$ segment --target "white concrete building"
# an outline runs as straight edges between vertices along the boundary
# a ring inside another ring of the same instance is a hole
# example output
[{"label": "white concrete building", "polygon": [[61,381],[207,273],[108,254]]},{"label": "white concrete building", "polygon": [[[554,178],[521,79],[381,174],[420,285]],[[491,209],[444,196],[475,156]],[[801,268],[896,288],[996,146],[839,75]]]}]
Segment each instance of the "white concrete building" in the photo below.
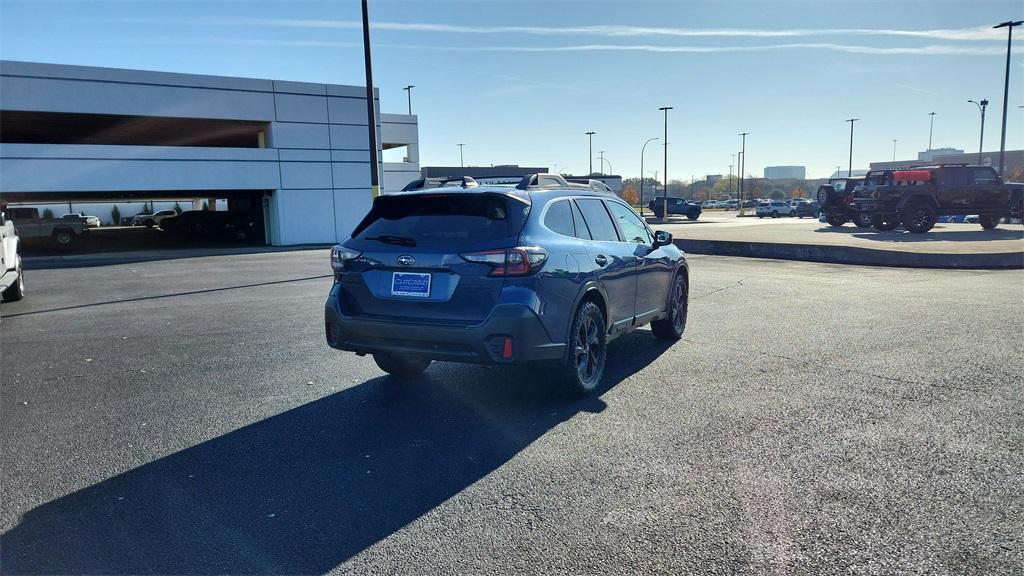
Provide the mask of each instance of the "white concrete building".
[{"label": "white concrete building", "polygon": [[[5,61],[0,61],[0,199],[7,203],[94,202],[220,198],[232,209],[262,212],[267,243],[275,245],[333,243],[344,239],[367,211],[371,203],[366,98],[364,87]],[[377,101],[378,152],[405,147],[404,162],[383,164],[382,189],[396,191],[419,175],[417,117],[380,113]]]}]

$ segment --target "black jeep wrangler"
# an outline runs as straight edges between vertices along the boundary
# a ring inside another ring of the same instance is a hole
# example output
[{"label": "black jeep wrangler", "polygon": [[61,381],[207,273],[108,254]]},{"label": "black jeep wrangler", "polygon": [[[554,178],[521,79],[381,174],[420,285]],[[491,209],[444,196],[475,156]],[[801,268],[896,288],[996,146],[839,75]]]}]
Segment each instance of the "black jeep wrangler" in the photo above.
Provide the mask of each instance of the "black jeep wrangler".
[{"label": "black jeep wrangler", "polygon": [[1001,219],[1012,212],[1009,189],[992,166],[976,165],[950,165],[946,164],[901,170],[869,171],[863,185],[853,197],[852,208],[870,219],[875,228],[882,231],[892,230],[902,223],[906,230],[913,233],[925,233],[933,227],[938,215],[978,214],[981,226],[986,230],[995,228]]},{"label": "black jeep wrangler", "polygon": [[852,209],[855,188],[864,183],[864,177],[831,178],[828,184],[821,185],[817,192],[817,199],[820,206],[820,213],[830,225],[838,227],[852,221],[859,227],[866,228],[872,225],[869,217],[865,217]]}]

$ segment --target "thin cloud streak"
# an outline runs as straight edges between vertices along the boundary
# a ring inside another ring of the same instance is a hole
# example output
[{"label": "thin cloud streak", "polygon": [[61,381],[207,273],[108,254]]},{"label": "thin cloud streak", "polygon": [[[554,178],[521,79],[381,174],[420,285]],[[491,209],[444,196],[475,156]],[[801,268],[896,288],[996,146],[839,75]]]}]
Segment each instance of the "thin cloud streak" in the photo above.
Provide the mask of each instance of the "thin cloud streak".
[{"label": "thin cloud streak", "polygon": [[[615,25],[573,26],[559,27],[527,26],[471,26],[433,23],[371,22],[371,28],[377,30],[458,34],[490,34],[569,35],[590,35],[608,37],[664,36],[673,37],[732,37],[765,38],[809,37],[843,35],[878,36],[919,38],[955,41],[1001,40],[1004,36],[987,26],[957,29],[915,30],[889,29],[794,29],[782,30],[727,28],[688,28]],[[361,22],[352,20],[296,19],[278,19],[239,17],[177,18],[178,23],[193,25],[228,26],[252,26],[320,29],[361,29]],[[115,21],[123,23],[153,23],[166,24],[175,19],[135,18],[122,18]]]},{"label": "thin cloud streak", "polygon": [[[407,50],[513,52],[524,53],[593,52],[632,52],[705,54],[720,53],[753,52],[769,50],[820,50],[856,54],[885,55],[905,55],[982,56],[1005,55],[1005,48],[991,47],[973,47],[942,45],[933,45],[918,47],[880,47],[826,43],[795,43],[746,46],[677,46],[610,44],[594,44],[555,46],[474,46],[470,48],[457,46],[374,43],[375,47]],[[98,39],[91,42],[98,44],[157,44],[310,47],[332,47],[353,48],[362,47],[359,43],[319,40],[282,40],[225,38],[205,39],[161,38],[151,37],[140,39]],[[1024,48],[1014,48],[1014,53],[1024,52]]]}]

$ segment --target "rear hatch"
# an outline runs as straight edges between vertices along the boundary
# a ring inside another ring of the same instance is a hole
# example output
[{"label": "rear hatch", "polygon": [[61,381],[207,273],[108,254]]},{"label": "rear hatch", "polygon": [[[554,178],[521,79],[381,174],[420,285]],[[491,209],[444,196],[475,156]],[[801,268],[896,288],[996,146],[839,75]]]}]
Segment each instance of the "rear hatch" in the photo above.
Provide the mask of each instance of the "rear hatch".
[{"label": "rear hatch", "polygon": [[528,196],[514,193],[460,191],[392,195],[377,197],[371,210],[343,246],[358,253],[345,262],[340,278],[342,311],[349,316],[380,318],[395,321],[449,325],[472,325],[484,320],[499,300],[504,279],[495,273],[495,267],[484,262],[471,262],[464,258],[466,254],[508,249],[515,246],[529,210]]}]

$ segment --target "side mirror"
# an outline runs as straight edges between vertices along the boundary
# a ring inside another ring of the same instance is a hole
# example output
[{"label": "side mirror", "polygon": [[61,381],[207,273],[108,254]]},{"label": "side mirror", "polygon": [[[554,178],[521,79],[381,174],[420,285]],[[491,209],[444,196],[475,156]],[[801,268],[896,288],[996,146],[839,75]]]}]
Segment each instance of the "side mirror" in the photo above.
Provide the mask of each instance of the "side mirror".
[{"label": "side mirror", "polygon": [[664,231],[655,231],[654,236],[654,249],[671,244],[672,244],[672,236],[670,232]]}]

